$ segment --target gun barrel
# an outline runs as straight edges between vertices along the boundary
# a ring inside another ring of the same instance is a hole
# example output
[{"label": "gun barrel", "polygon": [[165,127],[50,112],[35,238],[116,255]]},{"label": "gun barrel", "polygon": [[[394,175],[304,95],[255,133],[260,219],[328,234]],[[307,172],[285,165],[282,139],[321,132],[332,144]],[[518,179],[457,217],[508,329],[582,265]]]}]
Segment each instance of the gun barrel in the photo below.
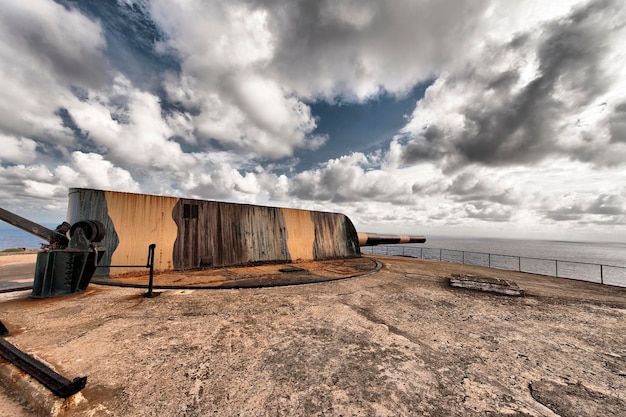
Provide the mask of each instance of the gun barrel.
[{"label": "gun barrel", "polygon": [[58,233],[41,225],[31,221],[4,209],[0,208],[0,219],[27,232],[28,232],[44,239],[50,243],[54,242],[55,237]]},{"label": "gun barrel", "polygon": [[359,232],[358,234],[359,246],[373,246],[381,244],[393,244],[416,243],[424,243],[426,240],[426,238],[422,236],[398,235],[388,234],[383,234],[371,233]]}]

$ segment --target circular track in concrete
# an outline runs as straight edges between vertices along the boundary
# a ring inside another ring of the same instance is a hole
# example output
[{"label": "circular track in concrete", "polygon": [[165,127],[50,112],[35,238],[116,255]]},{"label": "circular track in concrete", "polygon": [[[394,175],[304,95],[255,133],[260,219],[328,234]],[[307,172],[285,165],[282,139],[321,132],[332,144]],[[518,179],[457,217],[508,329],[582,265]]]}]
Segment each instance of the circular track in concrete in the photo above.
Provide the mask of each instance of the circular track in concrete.
[{"label": "circular track in concrete", "polygon": [[[204,269],[159,273],[154,275],[153,289],[219,289],[252,288],[293,285],[323,282],[356,277],[365,275],[378,271],[383,266],[380,262],[372,258],[364,257],[320,261],[300,262],[285,264],[271,264],[252,266]],[[149,276],[144,272],[140,275],[135,274],[131,276],[115,277],[108,279],[91,279],[94,284],[144,288],[148,287]]]}]

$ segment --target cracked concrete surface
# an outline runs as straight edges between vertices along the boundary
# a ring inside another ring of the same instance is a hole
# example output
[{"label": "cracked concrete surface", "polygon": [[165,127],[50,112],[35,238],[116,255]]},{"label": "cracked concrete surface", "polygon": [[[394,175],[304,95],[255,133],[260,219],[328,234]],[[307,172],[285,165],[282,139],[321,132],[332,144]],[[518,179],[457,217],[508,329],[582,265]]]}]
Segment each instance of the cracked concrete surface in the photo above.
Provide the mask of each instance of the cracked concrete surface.
[{"label": "cracked concrete surface", "polygon": [[[86,401],[65,413],[74,416],[554,416],[626,415],[626,289],[577,281],[430,261],[380,256],[384,269],[372,275],[338,281],[287,287],[233,290],[166,290],[156,299],[141,298],[142,290],[91,285],[85,294],[50,300],[29,300],[26,295],[0,300],[0,318],[13,334],[6,340],[43,360],[67,378],[88,375],[87,387],[82,392]],[[525,291],[526,297],[511,297],[449,287],[448,278],[455,273],[473,273],[515,282]],[[21,406],[19,394],[0,389],[0,415],[29,415],[33,412]]]}]

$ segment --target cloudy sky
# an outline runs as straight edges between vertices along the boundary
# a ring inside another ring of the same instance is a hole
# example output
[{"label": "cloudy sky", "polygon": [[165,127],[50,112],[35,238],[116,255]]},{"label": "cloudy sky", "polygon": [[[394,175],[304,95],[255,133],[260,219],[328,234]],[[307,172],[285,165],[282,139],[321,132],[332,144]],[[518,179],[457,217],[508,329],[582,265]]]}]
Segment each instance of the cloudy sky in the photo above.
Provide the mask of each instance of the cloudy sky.
[{"label": "cloudy sky", "polygon": [[87,0],[0,0],[0,206],[37,221],[54,223],[65,219],[68,188],[81,187],[341,212],[349,216],[360,231],[437,235],[626,240],[626,14],[621,0],[546,1],[542,0]]}]

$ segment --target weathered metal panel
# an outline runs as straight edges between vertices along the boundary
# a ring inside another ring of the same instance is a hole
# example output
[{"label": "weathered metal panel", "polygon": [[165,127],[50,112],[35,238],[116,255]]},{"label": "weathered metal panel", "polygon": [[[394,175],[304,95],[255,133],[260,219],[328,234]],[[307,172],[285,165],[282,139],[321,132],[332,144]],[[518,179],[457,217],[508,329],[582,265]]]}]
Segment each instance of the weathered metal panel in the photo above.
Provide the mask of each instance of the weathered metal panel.
[{"label": "weathered metal panel", "polygon": [[[100,262],[101,265],[111,265],[111,259],[119,244],[119,238],[112,220],[109,216],[107,203],[104,192],[100,190],[80,189],[72,188],[69,192],[69,198],[67,220],[69,223],[73,224],[81,220],[90,219],[98,220],[103,223],[106,233],[104,238],[101,243],[105,246],[105,252]],[[97,268],[93,276],[99,276],[101,277],[110,275],[110,268]]]},{"label": "weathered metal panel", "polygon": [[[103,260],[102,264],[121,265],[145,265],[148,244],[156,243],[155,270],[187,269],[214,266],[218,267],[273,262],[288,262],[296,260],[317,260],[359,256],[358,238],[354,227],[348,218],[342,214],[199,200],[84,189],[71,189],[68,217],[72,223],[87,218],[99,220],[106,224],[107,235],[103,241],[107,249],[108,260]],[[139,271],[131,268],[111,268],[106,274],[115,275]]]},{"label": "weathered metal panel", "polygon": [[285,208],[280,208],[285,222],[287,246],[292,261],[310,260],[314,258],[313,250],[315,239],[315,226],[310,211]]},{"label": "weathered metal panel", "polygon": [[175,245],[175,256],[174,261],[175,269],[183,269],[196,268],[202,266],[212,266],[220,264],[221,244],[217,238],[221,235],[220,204],[216,202],[186,199],[181,199],[173,212],[173,216],[178,226],[178,234]]},{"label": "weathered metal panel", "polygon": [[220,234],[216,236],[217,255],[215,259],[215,266],[242,265],[251,263],[287,261],[291,259],[287,247],[285,222],[279,208],[239,204],[219,203],[218,207],[219,213],[218,223],[221,229]]},{"label": "weathered metal panel", "polygon": [[360,255],[360,249],[358,243],[358,235],[351,221],[344,215],[335,213],[319,212],[310,211],[315,227],[315,239],[313,251],[315,260],[329,259],[356,256]]},{"label": "weathered metal panel", "polygon": [[178,227],[176,240],[174,246],[174,269],[182,270],[214,265],[214,248],[215,244],[214,237],[218,232],[217,212],[217,203],[213,202],[188,199],[180,199],[173,210],[172,216]]},{"label": "weathered metal panel", "polygon": [[[146,264],[148,245],[156,243],[155,270],[171,270],[173,266],[172,250],[177,232],[177,227],[172,217],[172,212],[179,199],[178,198],[126,193],[107,192],[105,194],[109,211],[109,215],[112,219],[120,239],[119,245],[111,260],[112,265],[137,265]],[[121,269],[115,273],[138,272],[137,268]]]},{"label": "weathered metal panel", "polygon": [[[149,244],[156,243],[155,270],[173,270],[172,248],[178,230],[172,218],[172,208],[178,202],[177,198],[86,189],[70,189],[68,216],[70,224],[83,219],[98,219],[105,225],[106,233],[103,243],[106,248],[105,258],[101,261],[101,265],[146,265]],[[144,272],[137,268],[97,268],[97,276]]]}]

